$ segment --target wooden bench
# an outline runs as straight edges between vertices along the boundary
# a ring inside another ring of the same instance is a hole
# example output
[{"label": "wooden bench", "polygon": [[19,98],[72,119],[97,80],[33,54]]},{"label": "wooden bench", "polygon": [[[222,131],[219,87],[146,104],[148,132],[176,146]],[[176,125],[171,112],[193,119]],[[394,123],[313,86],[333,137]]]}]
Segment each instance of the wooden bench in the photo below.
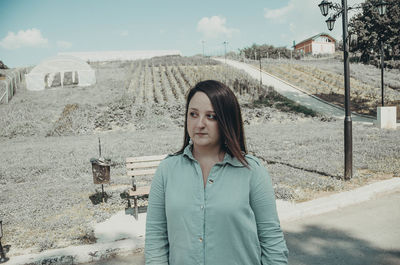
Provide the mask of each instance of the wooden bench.
[{"label": "wooden bench", "polygon": [[132,187],[128,191],[128,208],[126,209],[126,213],[132,211],[130,199],[134,200],[133,216],[134,215],[137,221],[138,218],[139,208],[137,202],[139,198],[144,197],[148,197],[150,190],[150,185],[138,186],[136,177],[151,176],[155,174],[157,168],[160,163],[167,155],[158,155],[155,156],[130,157],[126,158],[126,162],[127,176],[132,178]]}]

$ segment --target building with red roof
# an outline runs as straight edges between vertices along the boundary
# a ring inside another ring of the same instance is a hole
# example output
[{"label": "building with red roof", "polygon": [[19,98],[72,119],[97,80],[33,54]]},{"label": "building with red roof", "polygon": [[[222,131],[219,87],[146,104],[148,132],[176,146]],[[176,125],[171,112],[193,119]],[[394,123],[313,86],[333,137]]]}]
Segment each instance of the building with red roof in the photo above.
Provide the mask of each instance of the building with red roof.
[{"label": "building with red roof", "polygon": [[336,39],[326,33],[321,33],[304,40],[299,43],[294,45],[294,50],[300,52],[304,54],[310,54],[314,55],[321,54],[331,54],[335,53],[335,47]]}]

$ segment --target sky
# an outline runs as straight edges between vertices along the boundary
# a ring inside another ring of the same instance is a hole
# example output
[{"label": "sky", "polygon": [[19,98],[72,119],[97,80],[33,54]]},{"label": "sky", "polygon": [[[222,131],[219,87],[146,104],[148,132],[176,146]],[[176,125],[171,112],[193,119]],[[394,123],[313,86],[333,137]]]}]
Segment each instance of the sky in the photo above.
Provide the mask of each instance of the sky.
[{"label": "sky", "polygon": [[[223,42],[227,41],[227,51],[237,51],[255,43],[291,48],[294,40],[297,43],[314,35],[325,32],[337,39],[341,39],[342,33],[341,19],[337,20],[334,30],[329,33],[325,21],[327,17],[322,16],[318,7],[321,0],[256,0],[248,1],[204,0],[198,1],[184,0],[34,0],[0,0],[0,60],[9,67],[18,67],[36,65],[46,58],[54,56],[59,52],[78,52],[132,50],[179,50],[185,57],[203,53],[203,46],[205,55],[221,55],[225,52]],[[361,0],[348,0],[348,6],[365,2]],[[350,16],[354,15],[357,11],[351,11]]]}]

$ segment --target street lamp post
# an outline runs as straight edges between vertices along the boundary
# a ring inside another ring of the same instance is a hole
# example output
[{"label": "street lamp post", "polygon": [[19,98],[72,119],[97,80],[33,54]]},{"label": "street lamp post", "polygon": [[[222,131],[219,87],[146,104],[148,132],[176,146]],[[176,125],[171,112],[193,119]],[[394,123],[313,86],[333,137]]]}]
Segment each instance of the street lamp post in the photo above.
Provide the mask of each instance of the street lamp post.
[{"label": "street lamp post", "polygon": [[[361,7],[347,7],[347,0],[341,0],[341,5],[332,3],[326,0],[322,0],[322,2],[318,5],[320,9],[323,16],[327,16],[330,9],[335,11],[333,15],[332,15],[326,20],[327,26],[330,31],[333,29],[335,21],[337,17],[342,16],[343,42],[344,66],[344,74],[345,96],[345,108],[344,131],[345,166],[344,177],[345,180],[348,180],[352,178],[352,159],[353,155],[352,150],[352,123],[350,105],[350,92],[349,61],[348,32],[348,10],[349,10]],[[382,0],[377,5],[378,9],[382,10],[383,14],[386,7],[386,3]],[[383,81],[383,72],[382,74],[382,83]],[[383,84],[382,86],[382,92],[383,90]]]},{"label": "street lamp post", "polygon": [[384,105],[384,47],[383,40],[380,41],[381,47],[381,102],[382,108]]},{"label": "street lamp post", "polygon": [[[380,44],[381,46],[381,98],[382,96],[381,102],[382,108],[384,105],[384,49],[383,36],[381,36]],[[387,3],[382,0],[376,6],[381,17],[385,15]]]},{"label": "street lamp post", "polygon": [[349,65],[349,49],[347,44],[348,26],[348,21],[347,12],[348,14],[347,0],[341,0],[342,5],[334,4],[325,0],[323,0],[319,5],[321,12],[323,16],[327,16],[329,12],[329,8],[335,10],[336,12],[333,16],[329,17],[326,21],[329,30],[333,29],[336,18],[341,15],[342,16],[343,40],[344,66],[344,75],[345,97],[345,108],[344,131],[344,141],[345,157],[344,161],[345,165],[344,175],[344,179],[348,180],[352,178],[352,159],[353,155],[352,150],[352,121],[350,107],[350,88]]}]

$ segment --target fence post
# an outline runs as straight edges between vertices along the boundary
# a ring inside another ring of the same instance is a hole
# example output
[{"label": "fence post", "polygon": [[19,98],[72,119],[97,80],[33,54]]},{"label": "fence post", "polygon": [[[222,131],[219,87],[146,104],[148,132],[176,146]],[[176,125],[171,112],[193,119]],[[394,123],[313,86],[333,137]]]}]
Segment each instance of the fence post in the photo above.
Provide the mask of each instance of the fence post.
[{"label": "fence post", "polygon": [[[8,90],[9,90],[7,82],[6,83],[6,96],[5,94],[6,98],[6,102],[8,105],[8,99],[9,101],[8,96],[9,95]],[[7,76],[6,77],[7,79]]]}]

